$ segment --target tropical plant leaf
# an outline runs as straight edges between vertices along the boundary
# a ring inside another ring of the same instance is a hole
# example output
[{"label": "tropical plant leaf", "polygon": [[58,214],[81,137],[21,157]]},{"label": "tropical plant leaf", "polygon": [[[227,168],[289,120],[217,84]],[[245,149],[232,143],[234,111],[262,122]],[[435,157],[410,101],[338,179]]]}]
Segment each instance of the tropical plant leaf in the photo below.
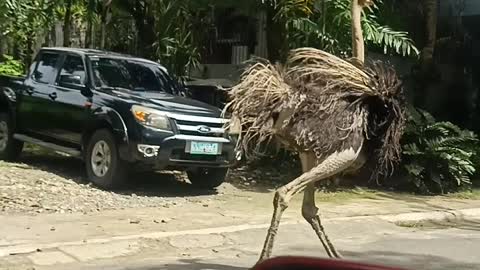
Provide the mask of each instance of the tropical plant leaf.
[{"label": "tropical plant leaf", "polygon": [[428,112],[420,110],[414,109],[409,111],[407,127],[402,143],[403,153],[405,157],[403,166],[408,175],[411,182],[418,188],[431,187],[435,187],[442,192],[447,188],[457,187],[471,184],[470,178],[476,171],[475,165],[480,166],[472,161],[479,155],[478,149],[479,141],[474,133],[463,129],[449,122],[435,122],[435,120]]}]

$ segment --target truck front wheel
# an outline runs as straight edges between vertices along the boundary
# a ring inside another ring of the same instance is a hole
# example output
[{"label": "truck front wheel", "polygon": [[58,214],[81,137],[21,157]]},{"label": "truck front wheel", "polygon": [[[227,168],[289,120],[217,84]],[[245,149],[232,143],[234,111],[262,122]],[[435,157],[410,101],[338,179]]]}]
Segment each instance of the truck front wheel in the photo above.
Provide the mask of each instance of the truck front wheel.
[{"label": "truck front wheel", "polygon": [[5,160],[9,161],[14,160],[18,158],[23,148],[23,142],[17,140],[13,138],[13,128],[10,119],[6,113],[0,113],[0,160]]},{"label": "truck front wheel", "polygon": [[193,185],[200,188],[209,189],[213,189],[217,187],[222,184],[225,180],[228,170],[229,169],[223,168],[197,168],[192,170],[187,171],[188,178]]},{"label": "truck front wheel", "polygon": [[125,183],[128,173],[124,162],[120,159],[115,139],[111,132],[106,129],[102,129],[95,132],[91,137],[88,144],[85,159],[87,174],[90,181],[99,187],[105,189],[115,189],[121,187]]}]

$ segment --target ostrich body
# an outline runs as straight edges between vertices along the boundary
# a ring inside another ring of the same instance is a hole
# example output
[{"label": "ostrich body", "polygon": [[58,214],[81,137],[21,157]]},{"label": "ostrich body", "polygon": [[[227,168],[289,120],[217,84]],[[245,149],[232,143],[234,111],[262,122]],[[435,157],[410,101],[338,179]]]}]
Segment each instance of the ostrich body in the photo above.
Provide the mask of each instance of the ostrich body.
[{"label": "ostrich body", "polygon": [[302,48],[292,51],[284,66],[275,66],[262,59],[255,61],[243,74],[240,83],[232,88],[231,101],[225,109],[232,113],[231,132],[239,134],[238,147],[248,159],[260,154],[263,146],[276,139],[284,147],[298,153],[302,164],[303,174],[289,183],[276,190],[273,203],[274,209],[271,223],[259,261],[270,257],[282,214],[286,209],[292,197],[304,190],[302,215],[312,227],[330,257],[341,257],[329,239],[322,225],[314,199],[315,183],[347,172],[354,172],[363,166],[368,161],[366,157],[373,157],[376,165],[372,174],[373,178],[390,172],[400,156],[400,139],[405,124],[404,109],[404,98],[400,82],[392,68],[380,63],[374,63],[368,68],[359,68],[351,63],[319,50],[311,48]]}]

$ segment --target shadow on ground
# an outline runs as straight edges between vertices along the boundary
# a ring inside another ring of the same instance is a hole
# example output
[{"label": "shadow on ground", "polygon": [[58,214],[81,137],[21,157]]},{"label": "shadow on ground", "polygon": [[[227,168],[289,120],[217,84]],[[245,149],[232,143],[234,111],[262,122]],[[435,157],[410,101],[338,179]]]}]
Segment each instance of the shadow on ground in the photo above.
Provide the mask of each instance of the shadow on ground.
[{"label": "shadow on ground", "polygon": [[394,193],[393,192],[389,193],[378,193],[379,199],[383,199],[400,200],[411,203],[415,203],[417,204],[419,209],[423,209],[428,210],[428,209],[447,210],[452,210],[452,208],[447,206],[442,206],[429,201],[433,196],[406,193],[398,192]]},{"label": "shadow on ground", "polygon": [[[230,265],[204,262],[200,260],[196,259],[191,259],[189,260],[180,260],[179,263],[173,264],[168,264],[164,266],[156,268],[154,267],[143,268],[137,270],[153,270],[157,269],[180,270],[244,270],[250,268],[245,267],[241,267]],[[231,262],[235,261],[233,258]]]},{"label": "shadow on ground", "polygon": [[[213,190],[204,190],[192,187],[189,183],[181,181],[178,176],[172,173],[159,173],[155,172],[145,173],[138,173],[132,172],[130,176],[127,184],[124,188],[114,191],[115,193],[127,195],[135,194],[139,196],[157,196],[168,197],[212,195],[218,193]],[[88,184],[86,176],[84,164],[80,159],[58,155],[53,153],[41,154],[25,152],[20,161],[33,168],[55,174],[78,184]]]},{"label": "shadow on ground", "polygon": [[[405,253],[382,251],[356,252],[350,252],[344,251],[343,254],[349,260],[357,261],[365,263],[395,267],[399,267],[404,269],[417,270],[451,270],[455,269],[470,270],[477,270],[479,265],[461,262],[438,256],[428,255],[420,255]],[[250,268],[248,267],[240,267],[235,258],[231,258],[231,263],[220,263],[197,259],[179,260],[177,263],[163,264],[157,266],[153,265],[134,267],[123,268],[121,269],[138,270],[223,270],[245,270]]]},{"label": "shadow on ground", "polygon": [[[300,175],[301,171],[296,166],[278,165],[279,166],[270,165],[266,166],[245,166],[232,169],[229,174],[226,181],[239,190],[260,193],[271,193],[277,188],[291,181]],[[129,184],[125,189],[114,191],[119,194],[130,195],[174,197],[210,195],[218,194],[216,191],[202,190],[193,187],[183,179],[177,175],[169,173],[131,173]],[[78,159],[63,156],[47,151],[34,148],[24,152],[21,161],[34,168],[56,174],[61,177],[79,184],[87,184],[84,163]],[[338,201],[348,201],[348,199],[360,199],[381,200],[385,199],[415,203],[419,210],[450,210],[451,208],[433,203],[428,200],[431,196],[414,195],[409,193],[393,192],[379,187],[367,191],[350,186],[341,186],[337,188],[325,187],[320,188],[325,191],[325,200],[334,200],[331,195],[338,197]]]},{"label": "shadow on ground", "polygon": [[[182,179],[175,175],[170,173],[135,173],[130,173],[128,186],[122,190],[116,190],[115,192],[121,194],[130,194],[134,193],[138,195],[149,196],[185,196],[208,195],[216,194],[216,191],[200,190],[193,187]],[[23,153],[20,161],[33,168],[49,172],[79,184],[88,184],[85,169],[85,164],[79,159],[61,155],[55,153],[35,146],[29,146]],[[296,177],[296,174],[290,170],[279,170],[279,168],[270,167],[260,168],[241,167],[232,169],[227,177],[226,181],[231,184],[236,188],[240,190],[264,193],[269,193],[276,188],[288,182]]]},{"label": "shadow on ground", "polygon": [[240,190],[264,193],[269,193],[293,180],[297,177],[301,175],[301,171],[294,167],[269,165],[261,166],[245,166],[247,165],[238,167],[232,169],[230,173],[227,181]]},{"label": "shadow on ground", "polygon": [[354,252],[344,251],[342,253],[345,257],[367,263],[381,264],[391,266],[401,267],[413,270],[451,270],[455,269],[470,270],[475,270],[479,269],[479,265],[452,260],[444,257],[431,255],[427,255],[382,251]]}]

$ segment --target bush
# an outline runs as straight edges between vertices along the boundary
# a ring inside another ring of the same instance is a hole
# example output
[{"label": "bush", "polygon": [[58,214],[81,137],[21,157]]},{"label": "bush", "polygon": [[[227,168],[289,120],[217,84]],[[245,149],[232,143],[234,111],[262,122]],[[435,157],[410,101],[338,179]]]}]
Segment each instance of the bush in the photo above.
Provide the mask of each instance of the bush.
[{"label": "bush", "polygon": [[24,67],[23,63],[17,60],[14,60],[13,56],[4,55],[1,62],[0,63],[0,75],[19,76],[23,75],[24,73]]},{"label": "bush", "polygon": [[478,160],[478,143],[479,141],[474,133],[467,130],[463,130],[457,126],[449,122],[436,122],[434,118],[428,113],[421,110],[414,109],[409,111],[409,119],[404,137],[402,138],[403,156],[403,167],[407,174],[409,181],[414,184],[419,191],[423,193],[443,193],[456,190],[461,187],[470,186],[472,175],[476,172],[474,160]]}]

